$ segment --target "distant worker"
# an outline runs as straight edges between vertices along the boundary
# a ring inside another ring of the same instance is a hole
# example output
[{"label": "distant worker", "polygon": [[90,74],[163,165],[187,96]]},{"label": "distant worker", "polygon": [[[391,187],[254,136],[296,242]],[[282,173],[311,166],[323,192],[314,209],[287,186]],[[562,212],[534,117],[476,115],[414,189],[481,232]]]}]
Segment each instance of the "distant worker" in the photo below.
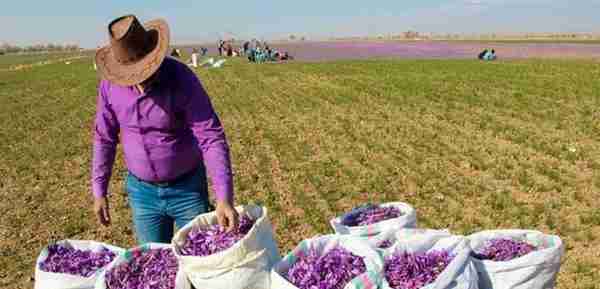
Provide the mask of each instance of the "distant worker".
[{"label": "distant worker", "polygon": [[233,47],[231,43],[232,42],[228,42],[226,45],[226,56],[231,57],[233,56]]},{"label": "distant worker", "polygon": [[250,47],[250,42],[246,41],[243,44],[243,54],[246,55],[248,54]]},{"label": "distant worker", "polygon": [[225,42],[223,40],[219,40],[218,46],[218,50],[219,56],[223,56],[224,52],[224,48]]},{"label": "distant worker", "polygon": [[178,59],[182,56],[181,55],[178,49],[173,48],[171,54],[169,55],[175,58],[179,58]]},{"label": "distant worker", "polygon": [[199,52],[197,48],[194,48],[191,55],[191,63],[192,67],[197,68],[198,66],[198,62]]},{"label": "distant worker", "polygon": [[483,56],[483,60],[487,61],[491,61],[496,60],[496,56],[495,51],[496,50],[490,49],[485,50],[487,51],[485,55]]},{"label": "distant worker", "polygon": [[484,60],[484,56],[488,53],[488,49],[484,49],[483,51],[478,54],[478,59],[483,60]]}]

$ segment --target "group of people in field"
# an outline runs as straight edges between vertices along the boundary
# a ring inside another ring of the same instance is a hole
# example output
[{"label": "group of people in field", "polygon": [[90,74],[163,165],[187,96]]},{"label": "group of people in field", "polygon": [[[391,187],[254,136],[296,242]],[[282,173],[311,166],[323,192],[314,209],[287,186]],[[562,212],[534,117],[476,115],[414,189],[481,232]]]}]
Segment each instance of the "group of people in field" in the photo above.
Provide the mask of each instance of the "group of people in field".
[{"label": "group of people in field", "polygon": [[293,60],[292,56],[288,52],[278,51],[277,49],[270,47],[265,41],[262,46],[259,41],[252,44],[252,42],[245,42],[243,46],[245,53],[247,56],[249,61],[259,63],[272,61],[276,62],[281,61]]},{"label": "group of people in field", "polygon": [[282,61],[291,60],[292,56],[287,52],[283,52],[273,48],[265,41],[263,42],[254,39],[252,40],[243,42],[239,48],[234,48],[232,41],[226,41],[220,40],[217,47],[219,56],[235,57],[240,56],[246,56],[250,62],[260,63],[270,61]]},{"label": "group of people in field", "polygon": [[[247,57],[248,61],[256,63],[273,62],[292,60],[294,58],[287,52],[283,52],[269,46],[267,42],[261,42],[255,39],[243,42],[239,47],[235,48],[233,41],[229,41],[219,40],[217,46],[218,57]],[[200,57],[207,56],[208,54],[208,48],[204,47],[193,48],[190,57],[191,55],[188,65],[194,67],[202,66],[207,63],[200,64]],[[174,47],[171,51],[170,56],[174,58],[180,59],[183,57],[181,51]],[[216,67],[212,64],[219,63],[218,67],[225,61],[223,58],[220,63],[212,58],[207,60],[210,67]]]}]

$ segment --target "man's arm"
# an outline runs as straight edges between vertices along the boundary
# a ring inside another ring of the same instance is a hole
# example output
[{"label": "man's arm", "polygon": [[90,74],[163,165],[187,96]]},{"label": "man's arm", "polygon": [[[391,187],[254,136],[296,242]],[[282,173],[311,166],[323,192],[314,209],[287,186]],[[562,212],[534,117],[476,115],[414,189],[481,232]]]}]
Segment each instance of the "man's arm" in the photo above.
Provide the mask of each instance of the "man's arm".
[{"label": "man's arm", "polygon": [[194,73],[186,67],[181,82],[185,99],[184,103],[185,117],[186,123],[191,129],[198,142],[208,174],[211,178],[217,201],[217,216],[221,225],[226,226],[230,229],[236,228],[238,223],[238,217],[237,213],[233,208],[233,180],[230,157],[230,153],[224,130],[220,121],[214,110],[207,93]]},{"label": "man's arm", "polygon": [[94,197],[94,210],[101,224],[106,225],[110,225],[110,217],[107,197],[108,193],[108,187],[112,172],[112,168],[115,160],[116,148],[118,143],[119,125],[115,115],[107,101],[106,97],[107,93],[107,83],[102,81],[98,90],[93,147],[92,176],[92,190]]},{"label": "man's arm", "polygon": [[212,180],[217,201],[233,201],[233,182],[229,149],[224,130],[218,117],[214,111],[213,107],[205,90],[195,75],[191,75],[186,82],[187,87],[186,94],[187,101],[184,105],[186,123],[191,129],[198,142],[199,148],[201,150],[208,173]]}]

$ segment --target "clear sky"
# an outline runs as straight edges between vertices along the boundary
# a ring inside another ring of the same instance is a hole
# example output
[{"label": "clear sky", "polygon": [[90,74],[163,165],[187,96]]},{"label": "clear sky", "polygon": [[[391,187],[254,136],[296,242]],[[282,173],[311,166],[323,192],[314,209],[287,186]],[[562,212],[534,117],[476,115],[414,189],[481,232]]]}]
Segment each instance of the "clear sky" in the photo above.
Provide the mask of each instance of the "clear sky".
[{"label": "clear sky", "polygon": [[285,37],[290,34],[304,35],[310,38],[319,38],[335,36],[357,36],[385,34],[412,30],[441,33],[580,32],[600,32],[600,0],[417,0],[413,1],[397,0],[314,0],[279,1],[265,0],[233,0],[229,1],[183,0],[158,1],[152,0],[106,0],[102,1],[88,0],[4,0],[0,7],[0,41],[22,45],[51,42],[64,43],[77,43],[84,47],[93,47],[105,43],[107,38],[106,26],[111,19],[124,14],[134,13],[143,21],[158,17],[165,18],[171,26],[172,42],[185,43],[214,40],[229,35],[239,38],[255,37],[268,39]]}]

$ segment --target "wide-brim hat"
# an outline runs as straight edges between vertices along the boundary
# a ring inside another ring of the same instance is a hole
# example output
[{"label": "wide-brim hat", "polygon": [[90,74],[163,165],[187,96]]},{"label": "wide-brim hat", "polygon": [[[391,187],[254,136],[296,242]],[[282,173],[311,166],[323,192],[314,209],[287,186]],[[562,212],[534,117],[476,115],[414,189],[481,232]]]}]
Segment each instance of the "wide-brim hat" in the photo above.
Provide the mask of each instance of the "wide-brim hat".
[{"label": "wide-brim hat", "polygon": [[95,60],[101,77],[113,83],[120,85],[129,86],[141,83],[150,77],[157,71],[168,52],[170,36],[168,24],[163,19],[157,19],[146,22],[143,27],[134,15],[127,15],[114,20],[108,25],[110,44],[99,49],[96,53]]}]

